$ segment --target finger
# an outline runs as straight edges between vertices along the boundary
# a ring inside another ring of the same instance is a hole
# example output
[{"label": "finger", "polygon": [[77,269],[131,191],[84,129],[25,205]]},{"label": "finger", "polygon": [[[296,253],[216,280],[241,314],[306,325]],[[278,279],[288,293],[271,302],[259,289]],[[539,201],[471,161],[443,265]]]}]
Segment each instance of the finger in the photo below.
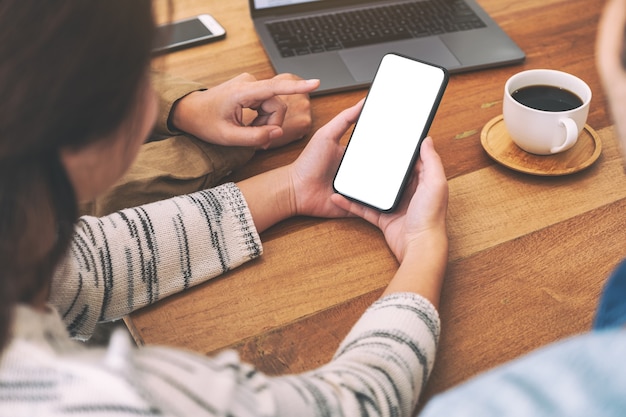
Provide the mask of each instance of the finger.
[{"label": "finger", "polygon": [[271,125],[282,126],[288,107],[283,100],[278,97],[273,97],[261,103],[260,107],[257,109],[258,117],[253,121],[253,125],[257,126],[262,125]]},{"label": "finger", "polygon": [[247,73],[242,73],[224,82],[223,85],[226,84],[236,84],[234,85],[240,84],[246,82],[253,83],[251,82],[256,82],[258,81],[256,77],[251,74]]},{"label": "finger", "polygon": [[331,201],[338,207],[353,216],[359,217],[376,226],[378,226],[378,221],[380,217],[380,213],[372,209],[348,199],[340,194],[332,194],[331,197]]},{"label": "finger", "polygon": [[[277,82],[281,83],[285,81],[294,82],[301,85],[304,82],[308,82],[305,90],[300,90],[288,94],[308,93],[319,87],[320,81],[319,79],[310,79],[306,80],[298,76],[291,74],[279,74],[268,80],[270,82]],[[303,88],[302,85],[298,88]]]},{"label": "finger", "polygon": [[329,122],[317,131],[316,135],[323,135],[332,138],[338,142],[343,134],[356,122],[360,113],[364,100],[362,99],[353,106],[342,111]]},{"label": "finger", "polygon": [[[428,153],[429,151],[427,148],[432,145],[432,140],[430,137],[426,137],[420,145],[420,150],[419,157],[416,162],[413,166],[406,189],[414,191],[419,181],[420,174],[423,170],[423,155]],[[425,156],[428,158],[428,155]]]},{"label": "finger", "polygon": [[229,144],[237,146],[248,146],[260,149],[267,149],[271,144],[274,139],[283,135],[283,130],[281,127],[273,125],[264,125],[260,126],[232,126],[224,131],[224,136],[229,138]]},{"label": "finger", "polygon": [[272,78],[279,79],[286,79],[296,80],[300,80],[304,79],[299,76],[291,73],[281,73]]},{"label": "finger", "polygon": [[440,157],[434,147],[434,143],[431,137],[427,137],[422,143],[420,150],[420,157],[421,165],[418,164],[419,172],[421,176],[425,177],[430,181],[447,181],[444,168]]},{"label": "finger", "polygon": [[257,81],[254,84],[254,88],[243,89],[238,100],[244,107],[254,107],[263,102],[277,95],[282,95],[308,93],[319,87],[320,81],[316,79],[306,80],[299,80],[272,78],[272,79]]}]

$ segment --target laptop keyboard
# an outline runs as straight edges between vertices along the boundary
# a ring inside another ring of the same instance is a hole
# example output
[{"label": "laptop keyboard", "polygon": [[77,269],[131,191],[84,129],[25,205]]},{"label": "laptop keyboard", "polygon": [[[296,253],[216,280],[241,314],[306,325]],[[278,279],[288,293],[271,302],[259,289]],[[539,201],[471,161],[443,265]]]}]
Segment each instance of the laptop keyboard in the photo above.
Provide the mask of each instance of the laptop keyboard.
[{"label": "laptop keyboard", "polygon": [[325,14],[290,20],[275,21],[267,24],[268,29],[283,57],[289,57],[342,49],[379,43],[474,29],[485,27],[484,23],[463,0],[424,0],[362,9],[351,11]]}]

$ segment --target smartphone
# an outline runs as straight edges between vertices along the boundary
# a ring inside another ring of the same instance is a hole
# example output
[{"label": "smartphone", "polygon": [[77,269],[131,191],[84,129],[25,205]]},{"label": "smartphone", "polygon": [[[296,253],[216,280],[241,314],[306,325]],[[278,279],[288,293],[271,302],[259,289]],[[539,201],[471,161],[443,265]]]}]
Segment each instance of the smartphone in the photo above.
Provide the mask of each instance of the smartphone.
[{"label": "smartphone", "polygon": [[419,154],[420,144],[427,134],[447,85],[449,76],[445,68],[390,52],[382,58],[333,181],[333,186],[336,192],[350,199],[384,212],[394,211],[400,199],[401,194]]},{"label": "smartphone", "polygon": [[222,39],[226,36],[226,30],[210,15],[206,14],[202,14],[191,18],[181,20],[158,26],[156,30],[156,34],[153,49],[153,54],[160,54],[192,46]]}]

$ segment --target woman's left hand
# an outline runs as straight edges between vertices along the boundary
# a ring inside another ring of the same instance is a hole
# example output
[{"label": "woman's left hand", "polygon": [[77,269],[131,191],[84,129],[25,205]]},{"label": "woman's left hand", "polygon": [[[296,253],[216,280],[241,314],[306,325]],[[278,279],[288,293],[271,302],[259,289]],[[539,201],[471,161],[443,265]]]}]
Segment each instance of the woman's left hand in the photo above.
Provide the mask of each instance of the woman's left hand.
[{"label": "woman's left hand", "polygon": [[341,208],[331,201],[331,197],[334,193],[332,182],[345,148],[340,142],[341,138],[356,121],[362,106],[362,101],[354,106],[343,111],[315,133],[298,158],[291,164],[254,176],[237,183],[245,198],[257,229],[260,232],[287,218],[299,215],[321,217],[340,217],[349,215],[348,211]]},{"label": "woman's left hand", "polygon": [[356,121],[361,111],[363,99],[359,103],[343,111],[316,132],[299,157],[288,167],[290,180],[293,192],[293,200],[292,200],[294,215],[303,215],[319,217],[337,217],[344,216],[349,213],[335,205],[330,199],[334,192],[332,183],[336,171],[343,155],[345,148],[340,142],[341,138]]}]

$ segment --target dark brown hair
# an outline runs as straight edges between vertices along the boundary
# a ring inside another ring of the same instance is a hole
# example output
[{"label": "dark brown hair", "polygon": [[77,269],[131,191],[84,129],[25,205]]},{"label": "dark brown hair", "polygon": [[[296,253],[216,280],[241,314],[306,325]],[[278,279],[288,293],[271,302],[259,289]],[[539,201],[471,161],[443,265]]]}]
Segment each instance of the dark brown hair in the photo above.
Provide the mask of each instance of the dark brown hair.
[{"label": "dark brown hair", "polygon": [[59,149],[84,146],[111,133],[131,116],[147,73],[154,30],[151,0],[1,0],[0,5],[0,349],[7,343],[11,321],[11,313],[17,302],[29,303],[48,286],[58,261],[65,253],[69,244],[77,214],[77,203],[73,188],[59,159]]}]

